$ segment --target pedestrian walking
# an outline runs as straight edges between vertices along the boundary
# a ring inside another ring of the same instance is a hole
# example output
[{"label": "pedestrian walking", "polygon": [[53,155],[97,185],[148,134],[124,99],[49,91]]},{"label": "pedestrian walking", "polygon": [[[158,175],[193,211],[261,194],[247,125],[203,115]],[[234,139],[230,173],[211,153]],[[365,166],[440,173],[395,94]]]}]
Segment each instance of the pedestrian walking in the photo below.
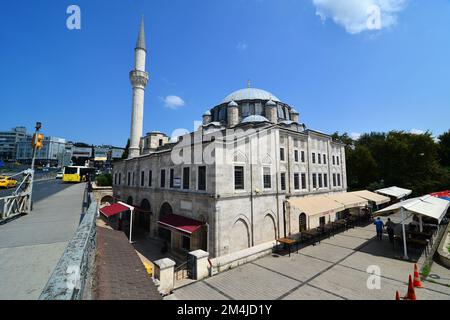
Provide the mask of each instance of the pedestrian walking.
[{"label": "pedestrian walking", "polygon": [[378,240],[382,240],[382,236],[384,224],[382,220],[381,220],[379,216],[374,222],[374,223],[376,227],[377,238]]},{"label": "pedestrian walking", "polygon": [[385,225],[386,227],[387,232],[389,237],[389,241],[393,244],[394,244],[394,229],[395,225],[388,217],[388,219]]}]

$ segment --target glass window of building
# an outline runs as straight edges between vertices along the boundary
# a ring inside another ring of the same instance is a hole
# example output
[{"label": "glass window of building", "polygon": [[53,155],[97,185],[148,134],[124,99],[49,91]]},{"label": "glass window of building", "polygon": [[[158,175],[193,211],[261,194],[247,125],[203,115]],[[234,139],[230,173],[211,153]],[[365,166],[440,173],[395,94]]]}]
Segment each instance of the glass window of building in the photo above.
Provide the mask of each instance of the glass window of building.
[{"label": "glass window of building", "polygon": [[304,173],[302,173],[301,176],[302,189],[307,189],[306,180],[306,174]]},{"label": "glass window of building", "polygon": [[173,188],[174,186],[174,169],[170,169],[170,176],[169,180],[170,178],[169,182],[170,188]]},{"label": "glass window of building", "polygon": [[284,110],[282,106],[280,105],[277,106],[278,118],[284,119],[285,118],[284,115]]},{"label": "glass window of building", "polygon": [[165,171],[163,168],[160,172],[160,186],[161,188],[165,188]]},{"label": "glass window of building", "polygon": [[336,156],[336,164],[339,165],[339,158],[340,157]]},{"label": "glass window of building", "polygon": [[305,152],[303,151],[301,151],[301,162],[303,162],[304,164],[305,160]]},{"label": "glass window of building", "polygon": [[328,178],[326,172],[324,175],[324,187],[327,188],[328,188],[328,180],[327,182]]},{"label": "glass window of building", "polygon": [[265,189],[267,189],[271,188],[271,178],[270,167],[264,167],[263,170],[263,184]]},{"label": "glass window of building", "polygon": [[340,188],[341,184],[341,175],[339,174],[337,174],[337,184]]},{"label": "glass window of building", "polygon": [[284,190],[282,191],[286,190],[286,175],[284,172],[280,174],[280,178],[281,190]]},{"label": "glass window of building", "polygon": [[204,166],[200,166],[198,169],[198,190],[206,190],[206,167]]},{"label": "glass window of building", "polygon": [[333,183],[333,187],[336,187],[336,175],[334,172],[332,176]]},{"label": "glass window of building", "polygon": [[326,164],[327,163],[326,158],[326,154],[323,154],[323,164]]},{"label": "glass window of building", "polygon": [[234,182],[235,188],[236,190],[240,190],[244,189],[244,167],[242,166],[235,166],[234,169]]},{"label": "glass window of building", "polygon": [[335,165],[335,157],[333,154],[332,159],[332,164]]},{"label": "glass window of building", "polygon": [[141,175],[140,179],[141,187],[144,187],[145,172],[143,171],[141,171]]},{"label": "glass window of building", "polygon": [[148,179],[149,179],[148,182],[148,186],[151,187],[152,185],[152,170],[149,170]]},{"label": "glass window of building", "polygon": [[315,161],[315,153],[312,153],[312,162],[314,165]]},{"label": "glass window of building", "polygon": [[260,102],[256,102],[258,103],[255,103],[255,115],[259,115],[264,116],[264,109],[261,103]]},{"label": "glass window of building", "polygon": [[294,188],[295,190],[299,190],[300,188],[299,174],[298,173],[294,173]]},{"label": "glass window of building", "polygon": [[320,172],[318,175],[318,182],[319,188],[322,188],[323,186],[322,179],[322,175]]},{"label": "glass window of building", "polygon": [[251,109],[251,105],[247,102],[242,104],[242,117],[244,118],[251,115],[252,114]]},{"label": "glass window of building", "polygon": [[321,164],[321,156],[319,152],[317,155],[318,164]]},{"label": "glass window of building", "polygon": [[298,150],[294,150],[294,161],[297,162],[299,161],[298,152]]},{"label": "glass window of building", "polygon": [[283,117],[287,120],[290,120],[290,113],[288,108],[286,107],[284,107],[284,109],[285,117]]},{"label": "glass window of building", "polygon": [[285,155],[284,148],[280,148],[280,161],[285,161]]},{"label": "glass window of building", "polygon": [[317,188],[317,177],[315,173],[313,173],[312,176],[313,183],[313,187],[314,189]]},{"label": "glass window of building", "polygon": [[119,173],[118,180],[118,185],[122,184],[121,183],[121,173]]},{"label": "glass window of building", "polygon": [[226,107],[221,107],[219,111],[219,116],[218,120],[221,121],[225,121],[226,119]]},{"label": "glass window of building", "polygon": [[189,167],[185,167],[184,169],[183,167],[183,189],[185,189],[185,190],[190,188],[190,169]]}]

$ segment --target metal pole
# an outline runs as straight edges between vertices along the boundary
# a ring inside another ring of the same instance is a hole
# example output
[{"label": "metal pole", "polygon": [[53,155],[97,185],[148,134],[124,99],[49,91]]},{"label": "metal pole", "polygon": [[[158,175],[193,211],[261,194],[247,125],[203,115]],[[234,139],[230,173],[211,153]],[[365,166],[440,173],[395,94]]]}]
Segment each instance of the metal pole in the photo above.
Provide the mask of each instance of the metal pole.
[{"label": "metal pole", "polygon": [[132,233],[133,219],[133,215],[134,209],[131,209],[130,218],[130,230],[129,241],[131,245],[132,242]]},{"label": "metal pole", "polygon": [[401,211],[402,227],[403,238],[404,250],[404,259],[410,260],[409,259],[407,252],[406,234],[404,220],[405,222],[405,218],[404,209],[405,208],[401,207]]},{"label": "metal pole", "polygon": [[32,197],[33,188],[34,174],[34,169],[36,153],[36,147],[38,139],[39,131],[39,130],[41,127],[41,123],[39,122],[36,123],[36,128],[34,141],[33,146],[33,153],[31,166],[30,189],[30,193],[28,201],[28,213],[31,213]]}]

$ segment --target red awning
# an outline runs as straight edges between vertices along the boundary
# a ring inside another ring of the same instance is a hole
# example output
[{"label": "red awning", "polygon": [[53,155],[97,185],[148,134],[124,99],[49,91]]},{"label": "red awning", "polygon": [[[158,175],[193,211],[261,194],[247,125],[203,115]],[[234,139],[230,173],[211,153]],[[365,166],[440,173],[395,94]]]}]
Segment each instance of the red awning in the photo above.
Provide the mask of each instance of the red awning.
[{"label": "red awning", "polygon": [[100,209],[100,212],[107,217],[111,217],[112,216],[120,213],[126,211],[130,210],[129,208],[119,203],[117,203],[107,206],[104,207]]},{"label": "red awning", "polygon": [[179,231],[184,232],[190,234],[194,233],[196,231],[204,225],[204,223],[200,221],[189,218],[174,214],[170,214],[165,216],[160,220],[157,222],[163,226],[175,229]]},{"label": "red awning", "polygon": [[432,193],[429,195],[436,197],[442,198],[446,198],[450,197],[450,190],[446,190],[444,191],[443,191]]}]

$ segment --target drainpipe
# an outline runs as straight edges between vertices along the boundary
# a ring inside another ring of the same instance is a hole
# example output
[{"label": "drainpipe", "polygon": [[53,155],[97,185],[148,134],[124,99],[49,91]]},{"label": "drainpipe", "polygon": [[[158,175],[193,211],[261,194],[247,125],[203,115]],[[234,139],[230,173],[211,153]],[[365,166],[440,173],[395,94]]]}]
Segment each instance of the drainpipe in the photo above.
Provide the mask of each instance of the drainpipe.
[{"label": "drainpipe", "polygon": [[254,246],[254,216],[254,209],[253,205],[254,201],[253,190],[253,164],[252,147],[251,138],[249,138],[250,156],[250,177],[251,187],[250,191],[251,191],[250,195],[251,201],[251,247]]}]

